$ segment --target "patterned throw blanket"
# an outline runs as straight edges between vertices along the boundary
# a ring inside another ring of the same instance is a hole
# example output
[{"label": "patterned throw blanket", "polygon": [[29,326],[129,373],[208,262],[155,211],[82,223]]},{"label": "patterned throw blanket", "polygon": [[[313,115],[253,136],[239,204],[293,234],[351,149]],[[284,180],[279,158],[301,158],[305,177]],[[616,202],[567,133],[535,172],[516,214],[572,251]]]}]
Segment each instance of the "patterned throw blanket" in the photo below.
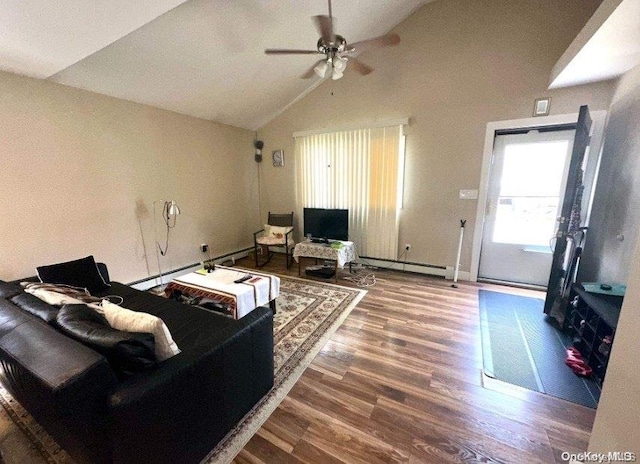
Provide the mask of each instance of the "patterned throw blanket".
[{"label": "patterned throw blanket", "polygon": [[65,304],[83,304],[100,303],[103,298],[93,296],[84,288],[68,286],[69,285],[34,282],[20,282],[24,288],[25,292],[30,293],[49,304],[56,306],[61,306]]}]

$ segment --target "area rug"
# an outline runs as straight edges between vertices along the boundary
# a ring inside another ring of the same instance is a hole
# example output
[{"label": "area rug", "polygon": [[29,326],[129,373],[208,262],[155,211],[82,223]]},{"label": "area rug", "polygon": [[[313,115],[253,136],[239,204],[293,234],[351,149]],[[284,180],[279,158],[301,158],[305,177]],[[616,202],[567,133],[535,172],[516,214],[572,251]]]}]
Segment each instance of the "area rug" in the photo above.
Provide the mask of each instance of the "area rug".
[{"label": "area rug", "polygon": [[[282,401],[309,364],[352,310],[365,295],[367,291],[320,282],[281,276],[280,296],[277,300],[277,312],[274,318],[274,361],[275,369],[274,386],[267,394],[212,451],[203,462],[212,463],[230,463]],[[31,449],[31,454],[36,453],[42,458],[40,462],[57,463],[71,463],[71,459],[6,390],[0,388],[0,402],[3,407],[0,423],[0,442],[5,442],[11,435],[19,434]]]},{"label": "area rug", "polygon": [[483,368],[486,375],[504,382],[557,397],[592,408],[596,408],[601,391],[593,380],[576,376],[570,368],[565,365],[566,348],[571,345],[570,339],[558,329],[553,320],[547,317],[543,312],[544,301],[540,299],[484,290],[479,290],[479,302],[481,325]]}]

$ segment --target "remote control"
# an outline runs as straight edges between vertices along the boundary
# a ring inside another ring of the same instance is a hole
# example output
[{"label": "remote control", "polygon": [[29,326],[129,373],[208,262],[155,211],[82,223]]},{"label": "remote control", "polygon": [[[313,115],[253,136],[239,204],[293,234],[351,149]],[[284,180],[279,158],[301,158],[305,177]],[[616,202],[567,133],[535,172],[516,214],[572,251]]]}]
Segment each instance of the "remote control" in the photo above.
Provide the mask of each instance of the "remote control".
[{"label": "remote control", "polygon": [[249,274],[247,274],[242,277],[238,279],[235,280],[234,283],[240,283],[248,280],[252,278],[253,277]]}]

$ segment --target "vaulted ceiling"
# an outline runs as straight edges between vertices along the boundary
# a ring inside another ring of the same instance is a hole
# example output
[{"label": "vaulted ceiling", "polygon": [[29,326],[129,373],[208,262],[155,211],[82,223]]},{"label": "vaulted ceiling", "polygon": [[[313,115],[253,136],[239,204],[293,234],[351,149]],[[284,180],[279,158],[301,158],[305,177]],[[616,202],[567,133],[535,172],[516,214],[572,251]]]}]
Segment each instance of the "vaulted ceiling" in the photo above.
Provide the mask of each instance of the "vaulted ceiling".
[{"label": "vaulted ceiling", "polygon": [[[315,49],[318,36],[310,16],[327,14],[327,2],[323,0],[112,0],[32,0],[26,1],[0,0],[0,69],[219,122],[253,130],[257,129],[318,84],[320,78],[303,79],[299,78],[319,57],[312,55],[266,56],[264,48]],[[351,43],[386,33],[428,0],[333,0],[332,5],[337,31]],[[360,57],[366,62],[366,53]]]},{"label": "vaulted ceiling", "polygon": [[600,6],[557,63],[552,71],[550,82],[550,88],[557,88],[583,84],[616,78],[640,64],[640,0],[604,0]]}]

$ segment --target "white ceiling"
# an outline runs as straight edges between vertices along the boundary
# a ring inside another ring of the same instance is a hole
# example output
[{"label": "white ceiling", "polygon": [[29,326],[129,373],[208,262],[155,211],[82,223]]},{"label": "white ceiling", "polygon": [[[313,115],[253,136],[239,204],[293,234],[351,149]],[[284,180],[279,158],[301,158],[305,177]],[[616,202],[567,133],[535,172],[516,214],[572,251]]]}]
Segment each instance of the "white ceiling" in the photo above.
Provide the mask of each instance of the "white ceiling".
[{"label": "white ceiling", "polygon": [[617,78],[640,63],[640,0],[604,0],[598,9],[554,67],[550,81],[550,88],[558,88]]},{"label": "white ceiling", "polygon": [[[0,0],[0,69],[11,72],[44,79],[91,91],[253,130],[257,129],[318,83],[318,78],[304,80],[299,78],[319,57],[314,55],[266,56],[264,48],[288,48],[315,49],[318,36],[310,16],[327,14],[327,1],[321,0],[113,0],[106,2],[99,0]],[[433,0],[332,0],[336,30],[351,43],[386,33],[419,7]]]}]

